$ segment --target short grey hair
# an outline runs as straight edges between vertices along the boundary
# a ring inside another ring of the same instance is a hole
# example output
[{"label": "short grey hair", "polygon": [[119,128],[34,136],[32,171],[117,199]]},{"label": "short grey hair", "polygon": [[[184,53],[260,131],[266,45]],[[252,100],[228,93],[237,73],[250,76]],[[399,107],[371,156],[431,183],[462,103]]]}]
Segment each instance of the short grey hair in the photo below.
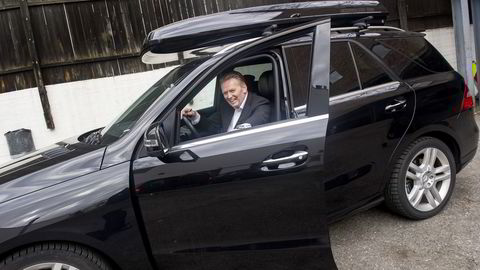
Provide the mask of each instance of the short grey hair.
[{"label": "short grey hair", "polygon": [[226,81],[232,79],[236,79],[245,84],[246,86],[247,84],[247,83],[244,77],[240,72],[235,71],[231,71],[224,74],[223,75],[220,80],[221,85],[222,84]]}]

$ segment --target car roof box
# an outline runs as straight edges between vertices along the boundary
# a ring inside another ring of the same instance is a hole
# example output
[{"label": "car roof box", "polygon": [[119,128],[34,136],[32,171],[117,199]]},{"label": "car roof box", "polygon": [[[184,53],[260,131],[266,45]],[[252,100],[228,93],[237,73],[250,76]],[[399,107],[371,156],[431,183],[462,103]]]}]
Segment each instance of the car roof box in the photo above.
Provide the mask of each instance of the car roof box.
[{"label": "car roof box", "polygon": [[370,25],[383,25],[388,13],[384,6],[377,1],[317,1],[315,2],[304,2],[280,4],[247,8],[191,18],[170,24],[152,31],[148,35],[144,43],[142,54],[148,52],[156,54],[179,52],[205,47],[222,45],[261,36],[274,24],[276,31],[299,24],[328,17],[332,18],[332,27],[351,26],[357,20],[370,16],[369,21]]}]

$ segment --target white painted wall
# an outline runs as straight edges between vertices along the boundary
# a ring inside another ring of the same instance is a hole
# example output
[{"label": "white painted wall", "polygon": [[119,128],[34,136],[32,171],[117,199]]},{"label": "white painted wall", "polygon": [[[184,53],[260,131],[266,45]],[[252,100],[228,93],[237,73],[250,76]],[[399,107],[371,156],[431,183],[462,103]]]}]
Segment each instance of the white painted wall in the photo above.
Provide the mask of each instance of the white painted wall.
[{"label": "white painted wall", "polygon": [[456,57],[455,44],[455,40],[453,27],[449,27],[445,28],[442,28],[427,30],[423,33],[427,34],[425,38],[447,59],[447,61],[451,64],[453,68],[457,69]]},{"label": "white painted wall", "polygon": [[[447,60],[451,64],[453,68],[457,69],[457,68],[454,31],[453,27],[449,27],[445,28],[441,28],[428,30],[425,31],[426,39],[436,47],[439,51]],[[474,42],[473,38],[472,38],[474,34],[473,30],[473,26],[471,24],[470,31],[470,37],[471,47],[474,48]],[[472,59],[468,61],[471,65],[471,60],[475,59],[475,50],[473,49],[472,52]]]},{"label": "white painted wall", "polygon": [[[448,27],[446,28],[441,28],[429,30],[425,31],[426,35],[426,39],[436,47],[439,51],[447,60],[452,66],[456,70],[458,70],[457,67],[455,44],[454,27]],[[474,37],[473,26],[474,25],[470,25],[470,32],[469,41],[471,44],[472,51],[471,54],[472,58],[466,62],[471,65],[471,63],[476,57],[474,42],[473,35]],[[476,96],[479,91],[474,84],[472,84],[474,88],[472,91]]]},{"label": "white painted wall", "polygon": [[56,128],[52,131],[46,128],[42,108],[37,89],[35,88],[16,91],[0,94],[0,164],[11,160],[5,135],[6,132],[24,128],[31,130],[34,143],[37,149],[42,148],[51,144],[95,128],[104,126],[121,113],[145,91],[168,72],[171,68],[105,78],[51,85],[46,87],[53,117]]}]

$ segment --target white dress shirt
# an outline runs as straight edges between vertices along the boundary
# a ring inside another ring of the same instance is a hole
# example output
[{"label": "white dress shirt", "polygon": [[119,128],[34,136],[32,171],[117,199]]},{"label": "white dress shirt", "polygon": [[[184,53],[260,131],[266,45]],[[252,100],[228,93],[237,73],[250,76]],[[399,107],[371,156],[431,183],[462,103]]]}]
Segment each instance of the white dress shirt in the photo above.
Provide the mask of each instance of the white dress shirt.
[{"label": "white dress shirt", "polygon": [[231,121],[227,129],[227,132],[229,132],[235,129],[235,127],[240,117],[244,107],[246,101],[248,96],[248,92],[247,92],[242,103],[238,109],[234,109],[234,113],[232,117]]}]

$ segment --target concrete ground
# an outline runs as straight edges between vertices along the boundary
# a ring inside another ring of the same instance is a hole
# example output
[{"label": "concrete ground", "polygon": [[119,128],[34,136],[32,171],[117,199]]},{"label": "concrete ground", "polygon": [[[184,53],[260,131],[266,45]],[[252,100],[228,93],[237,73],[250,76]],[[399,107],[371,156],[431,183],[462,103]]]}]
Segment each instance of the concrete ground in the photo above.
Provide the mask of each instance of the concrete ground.
[{"label": "concrete ground", "polygon": [[[455,189],[450,201],[440,214],[430,219],[422,221],[411,221],[391,213],[384,207],[380,206],[331,225],[330,232],[333,253],[339,269],[387,269],[392,270],[399,269],[403,270],[418,269],[480,269],[480,148],[473,161],[457,175]],[[477,123],[480,127],[480,115],[476,115]]]}]

